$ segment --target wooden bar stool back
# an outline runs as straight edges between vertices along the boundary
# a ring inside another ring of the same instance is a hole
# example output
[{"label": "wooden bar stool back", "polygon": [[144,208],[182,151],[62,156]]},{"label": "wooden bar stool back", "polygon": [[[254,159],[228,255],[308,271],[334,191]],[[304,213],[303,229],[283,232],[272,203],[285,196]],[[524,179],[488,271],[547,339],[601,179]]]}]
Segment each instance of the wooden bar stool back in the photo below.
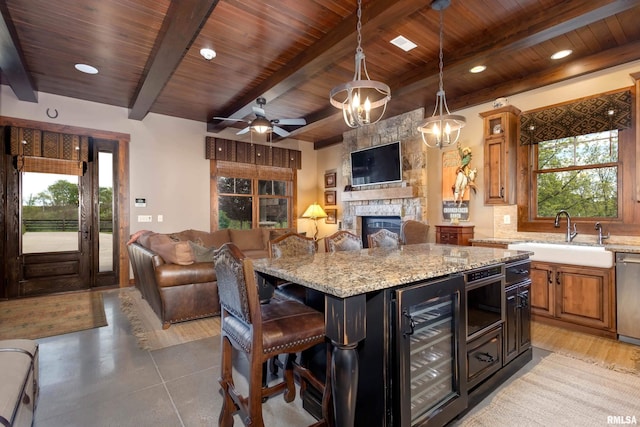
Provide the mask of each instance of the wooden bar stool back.
[{"label": "wooden bar stool back", "polygon": [[335,233],[325,238],[325,248],[326,252],[348,251],[353,250],[358,250],[363,248],[363,243],[361,237],[346,230],[340,230]]},{"label": "wooden bar stool back", "polygon": [[[233,415],[239,411],[246,426],[264,426],[262,415],[262,399],[283,391],[285,401],[290,402],[295,398],[294,371],[293,363],[286,363],[282,382],[266,387],[262,385],[263,364],[271,358],[279,354],[299,352],[325,342],[324,319],[323,314],[307,306],[294,301],[273,299],[268,304],[260,304],[253,265],[233,243],[226,243],[215,253],[214,260],[220,301],[222,309],[221,318],[221,375],[219,381],[223,394],[223,404],[219,419],[219,425],[225,427],[233,426]],[[245,353],[249,362],[248,385],[248,396],[243,396],[234,386],[232,353],[234,349]]]},{"label": "wooden bar stool back", "polygon": [[398,233],[396,233],[386,229],[381,229],[376,232],[367,236],[369,248],[395,248],[399,247],[400,240]]}]

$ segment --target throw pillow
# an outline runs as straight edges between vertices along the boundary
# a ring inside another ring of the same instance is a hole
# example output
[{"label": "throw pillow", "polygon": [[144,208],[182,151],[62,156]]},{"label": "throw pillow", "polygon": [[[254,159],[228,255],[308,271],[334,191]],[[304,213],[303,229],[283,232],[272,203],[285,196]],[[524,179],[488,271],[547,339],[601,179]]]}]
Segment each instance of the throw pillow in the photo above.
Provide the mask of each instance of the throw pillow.
[{"label": "throw pillow", "polygon": [[167,243],[161,243],[153,245],[151,249],[163,258],[166,263],[171,263],[181,265],[189,265],[194,263],[194,254],[188,242],[171,242]]},{"label": "throw pillow", "polygon": [[213,246],[209,248],[203,246],[197,242],[189,241],[190,246],[194,255],[195,262],[214,262],[214,255],[217,249],[217,248]]}]

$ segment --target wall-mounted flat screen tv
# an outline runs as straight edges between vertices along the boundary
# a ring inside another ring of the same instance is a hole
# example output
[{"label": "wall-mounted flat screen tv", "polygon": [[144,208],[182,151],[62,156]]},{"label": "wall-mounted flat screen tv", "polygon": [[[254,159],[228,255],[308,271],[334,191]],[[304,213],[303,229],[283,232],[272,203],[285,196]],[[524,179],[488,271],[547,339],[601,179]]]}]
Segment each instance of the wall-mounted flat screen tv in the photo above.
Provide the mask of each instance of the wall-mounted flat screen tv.
[{"label": "wall-mounted flat screen tv", "polygon": [[372,147],[351,152],[351,181],[353,186],[360,186],[393,182],[398,182],[402,180],[401,146],[399,141]]}]

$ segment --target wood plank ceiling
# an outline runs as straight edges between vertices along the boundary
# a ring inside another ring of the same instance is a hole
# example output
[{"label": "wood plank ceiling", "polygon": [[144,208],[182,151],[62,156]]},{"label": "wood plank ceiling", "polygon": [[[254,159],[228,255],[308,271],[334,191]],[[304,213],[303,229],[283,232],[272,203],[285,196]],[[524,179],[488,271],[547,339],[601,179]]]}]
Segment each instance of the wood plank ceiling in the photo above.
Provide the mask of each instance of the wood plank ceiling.
[{"label": "wood plank ceiling", "polygon": [[[246,123],[211,119],[215,116],[252,120],[257,97],[265,97],[267,118],[306,118],[306,127],[285,127],[294,138],[312,142],[317,149],[341,141],[345,127],[340,112],[329,105],[329,89],[353,78],[356,41],[356,0],[61,0],[0,0],[0,47],[0,82],[10,85],[18,99],[36,103],[38,91],[129,108],[129,118],[142,121],[149,112],[206,122],[208,131],[217,133],[229,126],[244,128]],[[640,0],[453,0],[444,13],[444,85],[449,106],[452,111],[640,59]],[[422,107],[431,115],[438,84],[438,15],[425,0],[363,0],[362,25],[362,44],[371,78],[390,84],[392,97],[385,118]],[[406,53],[388,42],[400,34],[419,46]],[[73,69],[76,63],[90,64],[100,69],[97,75],[82,74]],[[554,62],[549,56],[560,49],[572,49],[573,55]],[[217,57],[208,62],[198,53],[204,47],[216,49]],[[483,73],[471,74],[468,69],[481,63],[488,67]]]}]

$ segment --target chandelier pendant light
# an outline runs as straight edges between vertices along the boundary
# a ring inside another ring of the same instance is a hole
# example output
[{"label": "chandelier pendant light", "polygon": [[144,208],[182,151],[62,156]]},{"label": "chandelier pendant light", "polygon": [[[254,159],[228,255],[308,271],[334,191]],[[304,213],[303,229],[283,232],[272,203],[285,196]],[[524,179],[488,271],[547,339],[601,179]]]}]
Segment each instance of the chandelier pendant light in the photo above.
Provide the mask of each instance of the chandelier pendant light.
[{"label": "chandelier pendant light", "polygon": [[454,144],[458,141],[461,128],[465,127],[466,121],[464,116],[451,114],[447,105],[443,83],[443,12],[450,4],[450,0],[434,0],[431,5],[432,9],[439,11],[440,15],[439,38],[439,89],[436,95],[436,102],[433,115],[420,125],[417,129],[421,132],[423,141],[428,147],[437,148]]},{"label": "chandelier pendant light", "polygon": [[388,101],[391,99],[389,86],[382,82],[371,80],[367,72],[365,55],[361,46],[361,0],[358,0],[357,21],[357,45],[355,57],[355,70],[353,80],[335,87],[330,92],[330,101],[333,106],[342,110],[345,123],[353,129],[368,124],[377,123],[384,115]]}]

